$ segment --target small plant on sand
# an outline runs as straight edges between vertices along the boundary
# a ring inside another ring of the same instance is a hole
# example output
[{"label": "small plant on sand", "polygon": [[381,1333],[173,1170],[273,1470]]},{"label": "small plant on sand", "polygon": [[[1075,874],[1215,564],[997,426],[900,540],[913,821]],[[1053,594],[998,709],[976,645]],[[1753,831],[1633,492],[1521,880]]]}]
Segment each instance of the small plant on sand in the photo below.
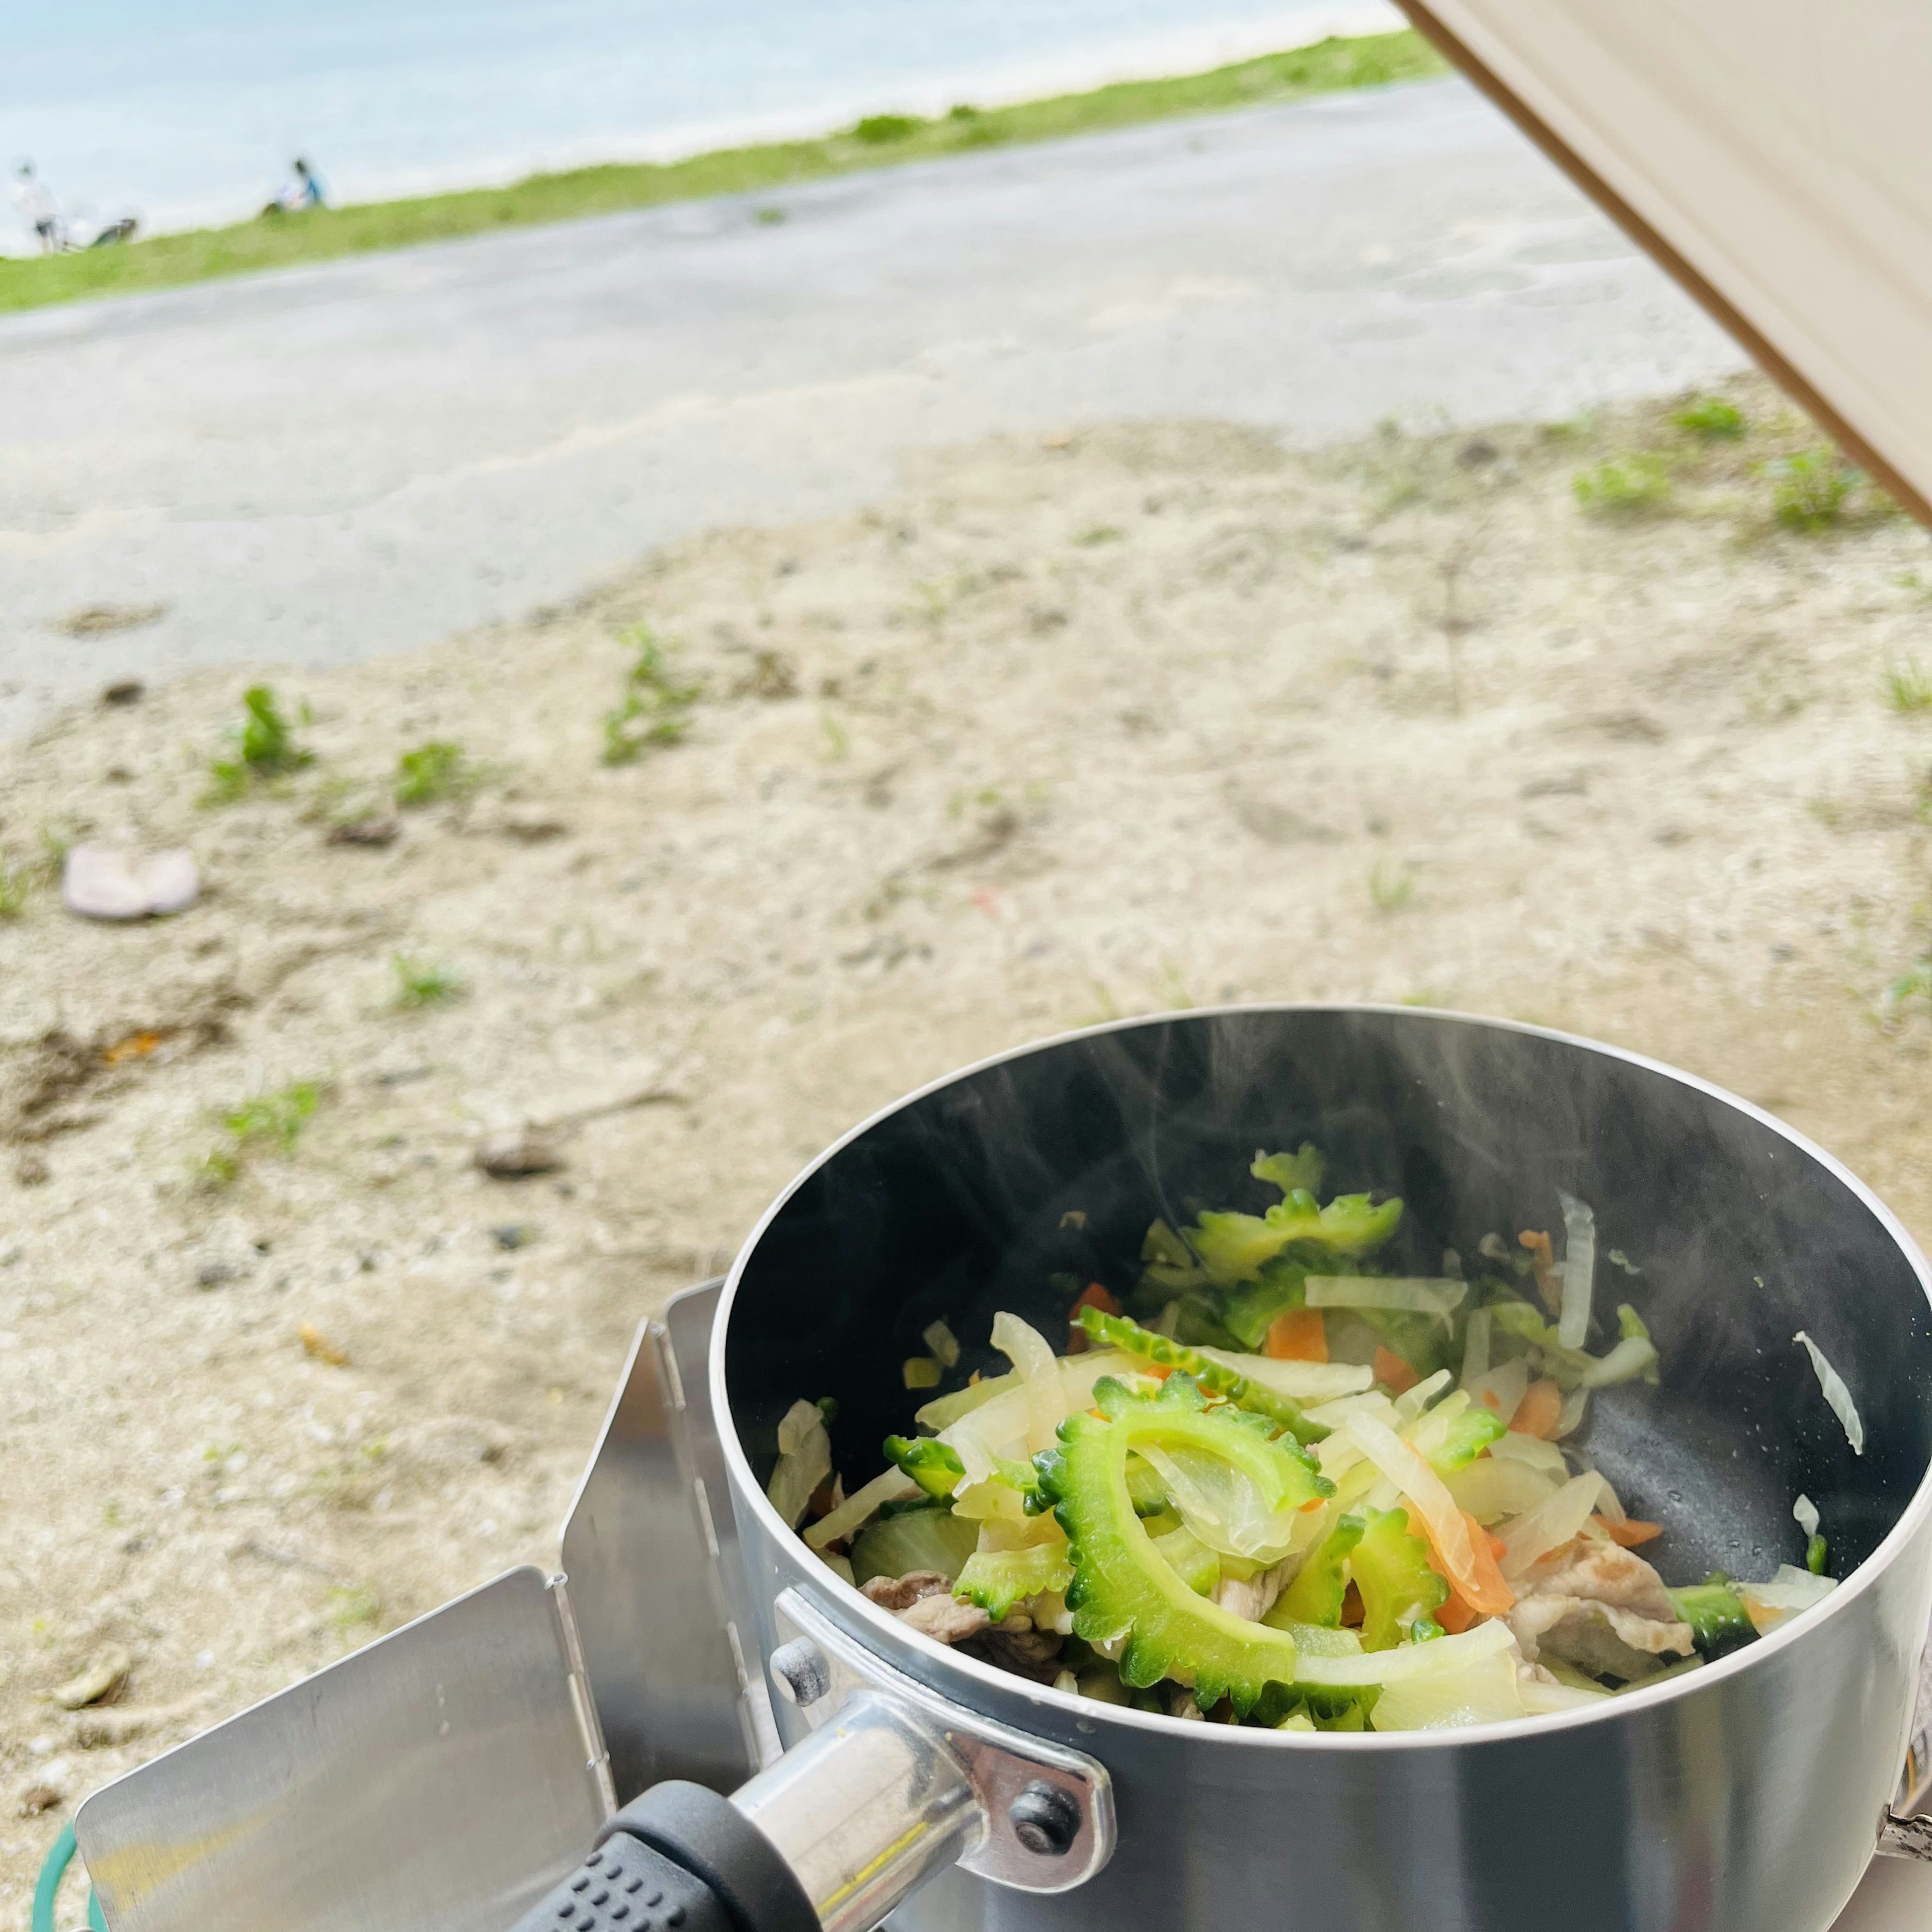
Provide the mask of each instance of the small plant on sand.
[{"label": "small plant on sand", "polygon": [[208,804],[231,802],[244,796],[255,783],[289,773],[311,763],[314,754],[296,743],[291,727],[282,713],[275,694],[269,686],[256,685],[244,693],[244,720],[226,734],[233,754],[210,763],[211,783],[202,802]]},{"label": "small plant on sand", "polygon": [[1674,426],[1705,441],[1738,440],[1748,433],[1748,424],[1744,414],[1736,405],[1718,396],[1696,397],[1670,418]]},{"label": "small plant on sand", "polygon": [[680,683],[673,676],[665,646],[646,624],[638,624],[622,634],[620,640],[632,646],[637,655],[627,674],[622,703],[604,716],[602,763],[614,766],[631,764],[651,748],[668,746],[681,740],[690,727],[689,712],[701,694],[700,686]]},{"label": "small plant on sand", "polygon": [[1672,493],[1671,481],[1664,464],[1654,456],[1637,454],[1598,464],[1573,478],[1572,490],[1580,507],[1588,514],[1629,518],[1660,514],[1669,506]]},{"label": "small plant on sand", "polygon": [[472,788],[476,776],[460,746],[452,742],[433,740],[400,754],[392,790],[395,803],[406,808],[424,806]]},{"label": "small plant on sand", "polygon": [[451,968],[398,953],[392,958],[397,981],[395,1004],[404,1009],[418,1009],[450,1002],[458,998],[464,988],[461,976]]},{"label": "small plant on sand", "polygon": [[1819,534],[1843,520],[1846,500],[1862,478],[1832,448],[1820,446],[1779,459],[1766,466],[1772,484],[1771,508],[1776,521],[1787,529],[1806,534]]},{"label": "small plant on sand", "polygon": [[1406,907],[1413,898],[1416,882],[1413,871],[1406,865],[1394,865],[1379,860],[1372,870],[1369,880],[1369,894],[1377,912],[1390,914]]},{"label": "small plant on sand", "polygon": [[1883,675],[1883,693],[1892,709],[1904,715],[1916,714],[1932,709],[1932,676],[1922,670],[1916,659],[1906,659],[1903,664],[1890,667]]},{"label": "small plant on sand", "polygon": [[319,1105],[322,1090],[315,1082],[295,1082],[275,1092],[254,1097],[220,1118],[224,1142],[203,1159],[199,1175],[203,1186],[216,1189],[234,1181],[250,1154],[268,1144],[284,1154],[292,1154],[303,1128]]},{"label": "small plant on sand", "polygon": [[25,866],[14,866],[0,857],[0,921],[19,918],[25,910],[35,881],[32,868]]},{"label": "small plant on sand", "polygon": [[345,1636],[358,1629],[377,1624],[382,1608],[380,1596],[373,1586],[365,1584],[332,1586],[326,1594],[325,1614],[328,1624],[340,1634]]}]

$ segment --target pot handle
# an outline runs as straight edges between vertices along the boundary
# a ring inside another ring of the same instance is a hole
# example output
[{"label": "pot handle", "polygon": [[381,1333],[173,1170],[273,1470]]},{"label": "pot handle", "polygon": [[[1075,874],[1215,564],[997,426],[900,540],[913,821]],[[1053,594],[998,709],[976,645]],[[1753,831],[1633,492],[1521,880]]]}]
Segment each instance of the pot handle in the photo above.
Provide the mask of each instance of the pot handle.
[{"label": "pot handle", "polygon": [[1104,1866],[1114,1849],[1111,1780],[1094,1760],[986,1719],[904,1676],[849,1636],[800,1590],[784,1592],[776,1606],[782,1641],[770,1658],[773,1682],[812,1728],[800,1742],[728,1799],[700,1786],[674,1781],[653,1786],[609,1820],[589,1858],[518,1923],[514,1932],[868,1932],[916,1888],[954,1864],[1013,1888],[1057,1893],[1080,1884]]}]

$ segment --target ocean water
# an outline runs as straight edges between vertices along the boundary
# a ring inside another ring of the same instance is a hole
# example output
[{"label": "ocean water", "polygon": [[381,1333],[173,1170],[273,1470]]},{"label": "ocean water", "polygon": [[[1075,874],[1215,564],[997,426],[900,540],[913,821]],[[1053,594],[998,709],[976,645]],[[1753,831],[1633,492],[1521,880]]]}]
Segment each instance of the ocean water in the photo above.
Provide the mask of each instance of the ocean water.
[{"label": "ocean water", "polygon": [[[259,208],[298,152],[311,158],[335,200],[356,200],[513,178],[536,169],[693,152],[724,140],[820,131],[880,109],[934,112],[958,100],[994,101],[1133,76],[1187,70],[1337,32],[1376,31],[1400,22],[1386,0],[317,0],[282,6],[239,0],[31,0],[0,15],[0,160],[33,160],[64,211],[81,221],[136,214],[150,231],[234,220]],[[26,240],[11,208],[0,214],[0,248],[17,251]]]}]

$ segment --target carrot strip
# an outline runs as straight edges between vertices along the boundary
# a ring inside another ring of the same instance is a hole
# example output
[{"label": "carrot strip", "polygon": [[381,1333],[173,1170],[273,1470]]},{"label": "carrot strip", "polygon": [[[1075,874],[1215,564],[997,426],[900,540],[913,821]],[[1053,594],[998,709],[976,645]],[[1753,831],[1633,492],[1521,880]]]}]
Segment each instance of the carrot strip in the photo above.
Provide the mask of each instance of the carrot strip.
[{"label": "carrot strip", "polygon": [[1559,1423],[1563,1403],[1562,1391],[1556,1382],[1546,1378],[1540,1378],[1530,1384],[1508,1425],[1510,1430],[1548,1439]]},{"label": "carrot strip", "polygon": [[1519,1244],[1532,1256],[1537,1288],[1546,1308],[1552,1315],[1560,1312],[1562,1283],[1554,1263],[1552,1240],[1546,1231],[1526,1231],[1519,1234]]},{"label": "carrot strip", "polygon": [[1319,1309],[1305,1309],[1283,1310],[1271,1321],[1265,1337],[1264,1352],[1271,1358],[1327,1363],[1329,1360],[1324,1314]]},{"label": "carrot strip", "polygon": [[1600,1516],[1594,1518],[1613,1542],[1625,1548],[1642,1545],[1662,1534],[1662,1526],[1658,1522],[1630,1518],[1622,1522],[1613,1522]]},{"label": "carrot strip", "polygon": [[1398,1395],[1415,1386],[1420,1378],[1407,1360],[1382,1346],[1376,1346],[1372,1366],[1375,1380],[1391,1389]]}]

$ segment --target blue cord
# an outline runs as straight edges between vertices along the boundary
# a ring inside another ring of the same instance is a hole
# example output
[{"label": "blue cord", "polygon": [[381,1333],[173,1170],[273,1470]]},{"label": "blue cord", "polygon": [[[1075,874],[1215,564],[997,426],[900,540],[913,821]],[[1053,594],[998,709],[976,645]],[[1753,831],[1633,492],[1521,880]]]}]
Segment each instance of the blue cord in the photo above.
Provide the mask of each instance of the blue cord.
[{"label": "blue cord", "polygon": [[[32,1932],[56,1932],[54,1916],[56,1901],[61,1881],[76,1850],[74,1826],[70,1821],[63,1827],[42,1865],[33,1900],[31,1922]],[[109,1932],[98,1897],[90,1892],[87,1922],[94,1932]]]}]

